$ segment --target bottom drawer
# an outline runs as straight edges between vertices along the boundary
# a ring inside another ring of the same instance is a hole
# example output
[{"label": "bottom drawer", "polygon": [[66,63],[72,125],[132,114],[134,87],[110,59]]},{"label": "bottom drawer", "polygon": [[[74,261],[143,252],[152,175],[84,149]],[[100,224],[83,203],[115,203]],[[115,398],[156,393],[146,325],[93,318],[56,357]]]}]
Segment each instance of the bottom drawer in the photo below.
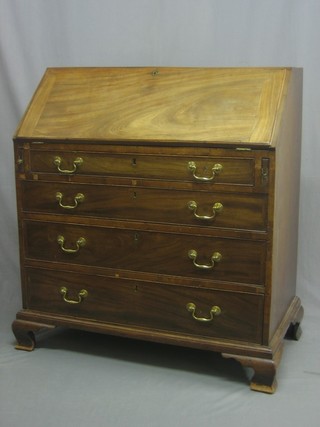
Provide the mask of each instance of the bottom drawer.
[{"label": "bottom drawer", "polygon": [[193,288],[170,285],[79,274],[69,272],[27,268],[26,272],[27,286],[27,308],[43,312],[95,320],[110,323],[144,327],[152,329],[163,330],[206,337],[242,340],[261,344],[263,312],[263,295],[258,295]]}]

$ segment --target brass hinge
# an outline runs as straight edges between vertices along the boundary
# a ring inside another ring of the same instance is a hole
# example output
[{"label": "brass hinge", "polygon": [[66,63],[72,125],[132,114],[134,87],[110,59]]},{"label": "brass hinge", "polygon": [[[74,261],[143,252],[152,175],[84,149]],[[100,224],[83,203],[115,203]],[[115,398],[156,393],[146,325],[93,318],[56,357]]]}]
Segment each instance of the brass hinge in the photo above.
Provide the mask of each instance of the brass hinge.
[{"label": "brass hinge", "polygon": [[18,148],[17,152],[16,153],[16,172],[23,172],[24,168],[24,152],[23,148]]},{"label": "brass hinge", "polygon": [[269,179],[269,158],[262,158],[261,161],[261,182],[264,186],[265,185],[268,183]]},{"label": "brass hinge", "polygon": [[247,147],[238,147],[237,146],[236,151],[252,151],[252,149]]}]

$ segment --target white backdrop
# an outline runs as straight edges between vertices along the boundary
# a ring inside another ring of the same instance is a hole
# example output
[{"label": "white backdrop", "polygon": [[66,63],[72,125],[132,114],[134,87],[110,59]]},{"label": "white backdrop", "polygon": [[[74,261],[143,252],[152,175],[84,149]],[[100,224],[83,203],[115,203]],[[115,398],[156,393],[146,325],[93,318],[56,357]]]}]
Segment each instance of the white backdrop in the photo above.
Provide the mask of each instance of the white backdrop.
[{"label": "white backdrop", "polygon": [[[316,328],[319,324],[320,289],[319,284],[320,262],[320,228],[318,224],[318,213],[320,209],[320,76],[320,0],[54,0],[0,0],[0,251],[0,300],[1,304],[0,329],[5,342],[12,346],[13,341],[10,331],[10,324],[20,306],[20,294],[13,158],[11,137],[46,67],[53,66],[262,66],[295,66],[304,68],[303,126],[299,244],[297,291],[302,300],[306,311],[305,322],[307,328],[305,342],[299,346],[310,344],[313,355],[308,362],[313,367],[308,370],[318,373],[309,384],[310,391],[320,390],[320,376],[319,345],[316,350],[312,347],[319,342],[319,333]],[[0,414],[0,427],[14,426],[13,421],[2,424]],[[314,420],[309,413],[310,427]],[[289,347],[292,352],[297,348]],[[151,422],[147,425],[159,425]]]}]

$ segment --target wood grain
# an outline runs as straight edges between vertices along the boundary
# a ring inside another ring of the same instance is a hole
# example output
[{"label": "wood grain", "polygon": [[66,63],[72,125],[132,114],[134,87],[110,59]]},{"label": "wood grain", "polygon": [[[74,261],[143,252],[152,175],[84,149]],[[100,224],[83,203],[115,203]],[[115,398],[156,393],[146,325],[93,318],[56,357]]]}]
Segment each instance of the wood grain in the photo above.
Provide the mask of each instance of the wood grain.
[{"label": "wood grain", "polygon": [[268,144],[272,143],[273,128],[282,92],[283,83],[286,76],[286,69],[271,69],[245,68],[241,69],[189,68],[158,68],[156,74],[152,68],[87,68],[55,69],[48,70],[35,96],[37,101],[30,108],[16,133],[16,137],[30,137],[63,139],[67,138],[93,140],[134,141],[200,141],[232,143],[247,143]]},{"label": "wood grain", "polygon": [[[224,228],[267,231],[267,196],[263,194],[242,194],[201,191],[177,191],[171,189],[147,188],[135,186],[123,186],[76,184],[59,182],[35,181],[24,181],[22,190],[24,211],[38,213],[70,214],[85,217],[99,217],[107,219],[119,219],[182,225],[191,225],[197,227]],[[83,200],[76,205],[75,201],[77,194],[83,194]],[[216,212],[213,208],[215,203],[220,203],[223,207]],[[189,205],[193,200],[197,205],[197,210],[191,210]],[[63,196],[60,204],[56,197],[57,192]],[[195,215],[211,217],[213,219],[199,219]]]},{"label": "wood grain", "polygon": [[[35,310],[80,318],[82,317],[110,323],[118,323],[141,326],[163,330],[213,337],[220,337],[261,343],[261,325],[263,301],[263,296],[236,293],[191,289],[186,293],[180,286],[166,286],[129,280],[113,279],[63,272],[28,269],[28,280],[31,284],[28,300],[28,308]],[[208,318],[211,307],[217,304],[221,309],[221,314],[217,316],[210,322],[200,322],[195,320],[185,307],[190,301],[197,305],[196,316]],[[80,304],[69,304],[63,301],[60,291],[61,286],[68,287],[68,299],[77,300],[79,291],[84,288],[88,291],[88,295]]]},{"label": "wood grain", "polygon": [[58,170],[53,161],[57,156],[61,158],[61,169],[72,170],[74,161],[78,156],[83,160],[82,164],[78,167],[73,175],[84,175],[112,176],[149,179],[177,180],[193,182],[198,182],[194,177],[192,172],[189,167],[189,162],[194,162],[196,165],[196,175],[203,177],[212,178],[212,169],[215,164],[222,164],[222,171],[218,174],[216,174],[213,180],[206,183],[207,187],[216,184],[224,184],[253,185],[254,175],[254,160],[251,158],[234,158],[219,156],[200,156],[196,151],[192,151],[187,155],[182,156],[166,155],[159,156],[156,152],[152,155],[134,154],[130,155],[124,154],[103,153],[99,152],[95,153],[82,153],[80,149],[75,152],[66,150],[66,146],[62,151],[57,151],[53,144],[50,151],[45,151],[31,150],[30,157],[32,173],[52,173],[57,174]]},{"label": "wood grain", "polygon": [[[148,272],[158,275],[170,275],[186,277],[193,277],[201,281],[201,278],[213,280],[212,287],[215,280],[239,283],[248,283],[264,286],[265,274],[266,241],[249,241],[238,239],[231,239],[204,237],[191,234],[151,232],[136,230],[122,230],[111,227],[98,227],[79,225],[73,225],[61,223],[28,221],[25,225],[25,235],[26,255],[27,259],[50,261],[68,264],[75,264],[112,269],[116,272],[122,270]],[[219,252],[222,256],[221,262],[216,263],[212,270],[202,270],[195,267],[187,253],[192,249],[198,252],[197,263],[203,265],[211,265],[211,258],[214,252]],[[73,254],[63,252],[56,240],[59,235],[65,236],[65,249],[76,249],[76,242],[81,237],[86,240],[86,245]]]},{"label": "wood grain", "polygon": [[[64,68],[48,69],[21,122],[14,139],[15,151],[23,306],[12,326],[20,349],[32,350],[35,345],[35,334],[39,331],[64,326],[140,339],[217,351],[255,370],[250,380],[252,389],[270,393],[275,391],[277,370],[285,336],[299,339],[303,312],[300,300],[295,296],[296,280],[301,122],[301,70],[286,68],[158,68]],[[224,207],[210,219],[200,216],[211,216],[214,202],[220,202]],[[210,320],[212,305],[218,305],[222,313]],[[195,303],[194,314],[187,310],[187,303]],[[79,293],[83,288],[89,293],[79,300]],[[63,299],[60,289],[66,286],[67,298]],[[78,193],[84,194],[80,202],[74,203]],[[212,173],[217,164],[222,165],[218,173]],[[190,250],[197,251],[196,258],[190,257]],[[80,237],[86,241],[80,247],[77,242]],[[196,210],[190,208],[190,201],[197,204]],[[61,158],[58,169],[55,158]],[[75,166],[75,158],[82,161]]]}]

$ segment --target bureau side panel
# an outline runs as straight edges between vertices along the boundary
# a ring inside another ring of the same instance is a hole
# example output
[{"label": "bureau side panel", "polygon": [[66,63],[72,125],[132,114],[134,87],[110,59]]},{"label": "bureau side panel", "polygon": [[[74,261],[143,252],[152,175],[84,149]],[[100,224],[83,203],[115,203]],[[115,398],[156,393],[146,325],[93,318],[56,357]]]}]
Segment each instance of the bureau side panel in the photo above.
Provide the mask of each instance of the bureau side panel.
[{"label": "bureau side panel", "polygon": [[24,265],[25,255],[24,234],[23,227],[24,229],[23,214],[22,183],[25,179],[25,172],[28,167],[29,163],[29,151],[25,149],[24,144],[18,142],[14,140],[15,171],[16,192],[17,214],[19,237],[20,270],[21,282],[21,289],[22,295],[23,307],[26,307],[27,294],[27,290],[25,284]]},{"label": "bureau side panel", "polygon": [[296,281],[299,199],[300,163],[301,139],[301,116],[302,94],[302,70],[294,69],[291,75],[287,92],[282,111],[282,121],[276,136],[275,149],[275,185],[274,208],[273,239],[272,271],[271,275],[272,279],[270,310],[269,339],[271,339],[289,307],[296,291]]}]

